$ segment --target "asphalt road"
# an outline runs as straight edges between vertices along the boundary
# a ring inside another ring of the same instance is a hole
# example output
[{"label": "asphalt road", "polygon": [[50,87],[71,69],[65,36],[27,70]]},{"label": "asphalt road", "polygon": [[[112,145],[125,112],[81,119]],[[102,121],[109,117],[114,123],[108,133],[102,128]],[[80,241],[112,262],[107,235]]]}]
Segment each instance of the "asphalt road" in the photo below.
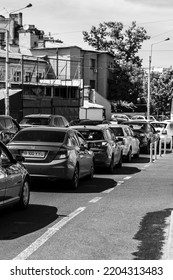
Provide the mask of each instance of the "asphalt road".
[{"label": "asphalt road", "polygon": [[23,212],[15,211],[11,209],[6,209],[0,212],[0,222],[1,226],[0,235],[0,260],[22,259],[35,260],[81,260],[123,260],[162,259],[165,252],[165,233],[169,224],[172,206],[172,172],[167,179],[168,184],[164,184],[165,176],[161,174],[159,187],[155,179],[158,173],[158,166],[162,171],[162,158],[150,164],[148,155],[141,155],[139,159],[133,159],[131,163],[123,163],[122,169],[116,169],[115,174],[111,175],[104,170],[97,170],[96,174],[93,180],[81,180],[78,190],[72,191],[66,184],[40,181],[35,182],[32,187],[30,205],[27,211]]}]

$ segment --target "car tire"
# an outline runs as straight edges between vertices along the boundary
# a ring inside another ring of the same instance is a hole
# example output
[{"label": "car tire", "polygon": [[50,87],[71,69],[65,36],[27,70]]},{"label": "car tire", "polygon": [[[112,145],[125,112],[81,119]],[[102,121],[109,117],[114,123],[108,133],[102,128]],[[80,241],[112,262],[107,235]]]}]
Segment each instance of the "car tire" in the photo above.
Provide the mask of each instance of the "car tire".
[{"label": "car tire", "polygon": [[150,142],[148,142],[146,148],[146,153],[149,154],[150,154]]},{"label": "car tire", "polygon": [[79,167],[77,164],[76,167],[75,166],[73,177],[70,183],[70,184],[72,188],[73,189],[77,189],[79,184]]},{"label": "car tire", "polygon": [[132,151],[130,147],[126,160],[127,158],[127,162],[131,162],[132,158]]},{"label": "car tire", "polygon": [[114,163],[114,157],[112,156],[110,164],[108,169],[110,174],[113,174],[114,172],[114,166],[115,168]]},{"label": "car tire", "polygon": [[21,193],[19,202],[17,204],[17,208],[21,210],[25,210],[28,206],[29,205],[30,193],[30,184],[28,179],[25,179],[24,183],[23,184]]},{"label": "car tire", "polygon": [[139,147],[138,151],[134,156],[135,158],[139,158],[140,154],[140,149]]},{"label": "car tire", "polygon": [[88,177],[91,181],[92,180],[94,176],[95,166],[94,161],[93,159],[92,164],[90,169],[90,173]]},{"label": "car tire", "polygon": [[117,168],[121,168],[122,166],[122,160],[123,162],[122,158],[122,154],[121,154],[118,164],[116,166]]}]

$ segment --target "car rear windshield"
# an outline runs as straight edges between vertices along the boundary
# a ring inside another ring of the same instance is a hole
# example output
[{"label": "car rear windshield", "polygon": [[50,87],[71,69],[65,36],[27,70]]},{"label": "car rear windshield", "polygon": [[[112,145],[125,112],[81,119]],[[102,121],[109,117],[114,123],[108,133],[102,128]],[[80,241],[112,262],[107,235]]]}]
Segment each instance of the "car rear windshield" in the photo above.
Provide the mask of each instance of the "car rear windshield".
[{"label": "car rear windshield", "polygon": [[46,117],[42,118],[35,117],[35,118],[33,117],[31,118],[27,117],[29,118],[25,118],[19,123],[22,124],[37,125],[49,125],[50,121],[50,118],[47,117],[46,119]]},{"label": "car rear windshield", "polygon": [[152,125],[156,128],[166,128],[167,124],[168,123],[152,123]]},{"label": "car rear windshield", "polygon": [[28,131],[21,130],[13,139],[13,141],[18,142],[48,142],[63,143],[65,138],[66,133],[61,131],[48,131],[44,130],[40,131],[32,131],[28,130]]},{"label": "car rear windshield", "polygon": [[111,127],[111,130],[114,132],[115,136],[124,136],[123,129],[120,127]]},{"label": "car rear windshield", "polygon": [[136,131],[140,130],[141,132],[141,130],[144,131],[145,131],[146,127],[146,124],[142,123],[128,123],[128,124],[130,127],[131,128]]},{"label": "car rear windshield", "polygon": [[100,140],[104,140],[104,136],[102,131],[96,130],[79,130],[79,131],[87,141]]}]

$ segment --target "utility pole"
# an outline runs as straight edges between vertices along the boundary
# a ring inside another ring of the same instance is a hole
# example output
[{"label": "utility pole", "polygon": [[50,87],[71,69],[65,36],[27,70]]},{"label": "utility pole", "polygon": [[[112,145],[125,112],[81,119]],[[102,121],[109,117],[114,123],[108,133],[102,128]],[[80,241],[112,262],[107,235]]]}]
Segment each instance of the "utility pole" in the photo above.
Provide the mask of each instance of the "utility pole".
[{"label": "utility pole", "polygon": [[9,31],[7,28],[6,33],[6,57],[5,72],[5,87],[6,91],[5,100],[5,115],[9,115]]}]

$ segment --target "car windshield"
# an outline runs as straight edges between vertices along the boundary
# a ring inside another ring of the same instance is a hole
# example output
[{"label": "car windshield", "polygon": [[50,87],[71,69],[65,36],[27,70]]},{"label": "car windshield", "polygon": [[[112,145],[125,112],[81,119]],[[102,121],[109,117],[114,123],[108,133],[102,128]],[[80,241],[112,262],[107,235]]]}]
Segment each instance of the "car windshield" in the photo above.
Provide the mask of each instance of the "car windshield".
[{"label": "car windshield", "polygon": [[32,117],[33,118],[29,117],[27,117],[23,119],[20,123],[21,124],[36,125],[49,125],[50,120],[49,117],[45,118],[47,117],[42,118],[34,117],[36,118]]},{"label": "car windshield", "polygon": [[140,130],[144,131],[145,131],[146,125],[143,123],[130,123],[128,124],[130,127],[131,128],[134,130],[138,131],[138,130],[142,131]]},{"label": "car windshield", "polygon": [[104,140],[104,136],[102,131],[96,130],[79,130],[79,131],[87,141],[103,140]]},{"label": "car windshield", "polygon": [[13,139],[13,141],[18,142],[50,142],[63,143],[65,138],[66,133],[61,131],[52,131],[40,130],[34,131],[26,130],[28,131],[21,130]]},{"label": "car windshield", "polygon": [[120,127],[111,127],[112,131],[114,132],[115,136],[124,136],[123,129]]},{"label": "car windshield", "polygon": [[85,120],[81,121],[77,124],[80,125],[98,125],[104,123],[106,123],[106,120],[105,122],[100,120]]},{"label": "car windshield", "polygon": [[151,124],[155,127],[153,128],[159,128],[157,129],[162,128],[164,129],[165,127],[166,129],[167,123],[153,123]]}]

